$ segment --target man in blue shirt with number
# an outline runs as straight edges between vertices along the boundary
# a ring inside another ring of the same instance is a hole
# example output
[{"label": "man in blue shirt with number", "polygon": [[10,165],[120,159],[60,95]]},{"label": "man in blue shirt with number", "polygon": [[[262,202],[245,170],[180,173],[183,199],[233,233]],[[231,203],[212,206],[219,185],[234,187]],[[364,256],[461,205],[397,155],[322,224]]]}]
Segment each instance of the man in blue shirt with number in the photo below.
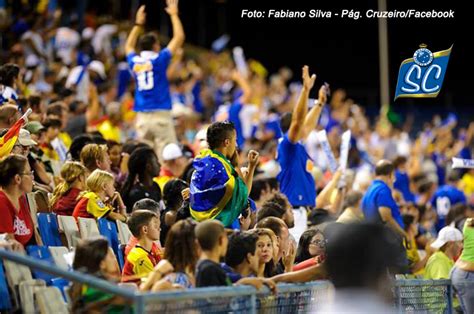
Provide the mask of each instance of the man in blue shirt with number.
[{"label": "man in blue shirt with number", "polygon": [[[178,0],[167,0],[166,12],[170,15],[173,29],[173,36],[167,47],[161,50],[157,36],[152,33],[147,33],[138,39],[144,28],[146,20],[145,6],[141,6],[137,12],[135,24],[128,37],[125,46],[127,61],[133,73],[136,85],[134,111],[137,112],[136,123],[137,136],[141,139],[152,142],[159,157],[163,146],[171,142],[177,142],[171,111],[172,106],[167,75],[167,69],[172,57],[183,44],[185,37],[183,29],[178,13]],[[137,55],[135,48],[137,41],[141,52]]]},{"label": "man in blue shirt with number", "polygon": [[449,174],[447,180],[447,184],[443,185],[437,189],[431,200],[431,204],[436,210],[438,216],[438,220],[436,226],[437,231],[441,230],[445,226],[446,222],[446,217],[450,210],[452,206],[459,203],[466,204],[467,200],[465,194],[460,190],[457,187],[458,182],[460,177],[458,171],[452,170]]},{"label": "man in blue shirt with number", "polygon": [[327,85],[323,85],[319,92],[319,100],[315,102],[313,107],[308,113],[308,103],[309,93],[313,86],[317,76],[314,73],[310,78],[308,66],[304,66],[302,72],[303,86],[297,103],[292,112],[284,114],[281,119],[281,128],[284,135],[280,140],[277,153],[277,159],[281,167],[281,171],[277,177],[281,187],[281,191],[287,196],[289,201],[293,207],[295,219],[295,227],[289,230],[297,242],[302,233],[306,230],[307,222],[307,210],[311,207],[315,207],[316,191],[315,182],[311,172],[313,167],[313,163],[301,141],[306,139],[311,131],[315,128],[323,106],[327,99]]}]

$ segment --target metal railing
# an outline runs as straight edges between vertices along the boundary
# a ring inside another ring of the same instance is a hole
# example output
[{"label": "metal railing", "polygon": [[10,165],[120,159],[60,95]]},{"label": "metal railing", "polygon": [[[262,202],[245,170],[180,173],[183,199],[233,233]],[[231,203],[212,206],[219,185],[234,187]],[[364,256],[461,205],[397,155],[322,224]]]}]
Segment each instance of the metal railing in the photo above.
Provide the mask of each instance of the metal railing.
[{"label": "metal railing", "polygon": [[[332,287],[330,281],[318,281],[301,284],[278,284],[278,293],[272,294],[266,286],[259,291],[250,286],[214,287],[155,293],[148,292],[144,293],[121,287],[102,279],[80,272],[64,270],[46,262],[23,255],[0,249],[0,259],[9,260],[22,265],[61,277],[73,282],[84,284],[122,298],[129,301],[128,309],[133,309],[133,313],[207,313],[303,313],[314,312],[318,307],[331,299]],[[394,294],[394,308],[398,308],[401,313],[452,313],[452,287],[449,280],[418,280],[403,279],[396,280],[393,288]]]}]

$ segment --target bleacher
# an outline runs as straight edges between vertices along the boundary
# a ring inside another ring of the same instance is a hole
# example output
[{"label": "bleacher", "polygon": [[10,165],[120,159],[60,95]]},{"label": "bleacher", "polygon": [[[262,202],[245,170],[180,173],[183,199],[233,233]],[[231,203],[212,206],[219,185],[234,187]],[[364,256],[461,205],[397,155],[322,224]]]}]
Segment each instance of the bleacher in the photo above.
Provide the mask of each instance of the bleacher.
[{"label": "bleacher", "polygon": [[[63,216],[52,213],[36,213],[36,207],[33,198],[28,198],[32,217],[36,223],[38,232],[44,245],[26,246],[26,255],[36,260],[42,261],[48,265],[72,272],[71,268],[73,251],[79,239],[84,239],[94,236],[102,236],[107,239],[116,256],[120,269],[124,266],[124,249],[132,234],[125,223],[110,221],[104,218],[97,221],[95,219],[79,218],[77,223],[73,216]],[[19,309],[24,313],[68,313],[68,295],[67,291],[70,281],[65,278],[46,272],[29,268],[7,260],[1,260],[0,283],[0,311],[15,311]]]},{"label": "bleacher", "polygon": [[[6,251],[0,249],[0,311],[7,312],[40,313],[69,313],[71,304],[68,293],[70,282],[80,282],[124,298],[129,301],[129,310],[134,313],[161,312],[185,312],[189,311],[201,313],[305,313],[317,309],[318,304],[330,300],[332,285],[327,281],[311,282],[303,284],[278,284],[278,294],[273,296],[268,289],[257,291],[251,287],[202,288],[176,292],[146,293],[139,293],[133,284],[113,284],[104,280],[72,270],[70,266],[72,262],[72,253],[79,239],[100,235],[107,239],[116,256],[121,270],[124,263],[124,249],[131,236],[127,225],[119,221],[115,222],[104,219],[99,220],[79,218],[78,223],[72,216],[63,216],[52,213],[37,213],[31,204],[43,245],[29,246],[23,255]],[[402,312],[420,312],[452,313],[452,287],[449,280],[429,281],[408,279],[399,277],[393,284],[394,306]]]}]

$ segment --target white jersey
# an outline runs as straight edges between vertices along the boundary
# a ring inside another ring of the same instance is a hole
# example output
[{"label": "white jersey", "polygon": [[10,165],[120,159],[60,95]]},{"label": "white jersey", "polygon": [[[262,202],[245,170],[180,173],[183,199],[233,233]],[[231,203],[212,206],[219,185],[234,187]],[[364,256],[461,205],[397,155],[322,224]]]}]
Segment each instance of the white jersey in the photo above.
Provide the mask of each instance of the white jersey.
[{"label": "white jersey", "polygon": [[73,50],[79,45],[80,41],[80,36],[78,32],[70,28],[66,27],[59,27],[56,33],[55,42],[55,48],[57,55],[61,58],[64,63],[68,65],[72,63],[73,59]]}]

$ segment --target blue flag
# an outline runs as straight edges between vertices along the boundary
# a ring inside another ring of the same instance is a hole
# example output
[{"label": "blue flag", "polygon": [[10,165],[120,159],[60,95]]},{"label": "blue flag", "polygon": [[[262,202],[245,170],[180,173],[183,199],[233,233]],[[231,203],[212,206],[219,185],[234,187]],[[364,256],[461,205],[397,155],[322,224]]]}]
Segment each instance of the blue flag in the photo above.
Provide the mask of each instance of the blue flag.
[{"label": "blue flag", "polygon": [[420,49],[416,50],[413,57],[403,61],[400,67],[395,95],[395,100],[398,98],[433,98],[439,95],[446,72],[452,46],[449,49],[433,53],[424,45],[420,45]]}]

